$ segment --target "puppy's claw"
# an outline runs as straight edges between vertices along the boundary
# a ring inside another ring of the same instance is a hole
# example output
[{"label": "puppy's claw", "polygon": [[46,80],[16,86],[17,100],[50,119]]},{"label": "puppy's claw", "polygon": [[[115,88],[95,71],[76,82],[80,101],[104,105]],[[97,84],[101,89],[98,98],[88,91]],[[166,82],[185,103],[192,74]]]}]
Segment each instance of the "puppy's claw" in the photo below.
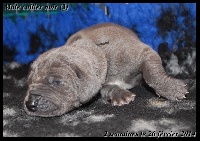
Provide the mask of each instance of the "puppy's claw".
[{"label": "puppy's claw", "polygon": [[115,106],[116,104],[116,102],[114,102],[113,101],[112,106]]}]

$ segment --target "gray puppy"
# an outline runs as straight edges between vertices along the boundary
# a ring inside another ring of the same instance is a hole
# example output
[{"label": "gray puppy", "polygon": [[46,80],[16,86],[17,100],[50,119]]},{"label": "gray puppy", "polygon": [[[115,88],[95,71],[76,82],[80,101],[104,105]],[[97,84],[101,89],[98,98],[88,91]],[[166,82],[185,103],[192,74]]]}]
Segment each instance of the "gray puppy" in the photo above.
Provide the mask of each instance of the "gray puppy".
[{"label": "gray puppy", "polygon": [[46,117],[61,115],[78,107],[87,102],[92,98],[100,91],[103,98],[111,101],[112,105],[119,106],[129,103],[134,100],[136,95],[127,90],[139,85],[143,76],[148,85],[153,88],[157,94],[170,100],[176,100],[183,99],[188,92],[186,86],[183,81],[167,76],[163,68],[161,60],[158,54],[149,46],[141,42],[137,35],[127,28],[111,23],[103,23],[81,30],[70,37],[65,45],[61,47],[52,49],[40,55],[36,61],[31,66],[31,70],[28,78],[29,86],[24,102],[25,111],[30,115]]}]

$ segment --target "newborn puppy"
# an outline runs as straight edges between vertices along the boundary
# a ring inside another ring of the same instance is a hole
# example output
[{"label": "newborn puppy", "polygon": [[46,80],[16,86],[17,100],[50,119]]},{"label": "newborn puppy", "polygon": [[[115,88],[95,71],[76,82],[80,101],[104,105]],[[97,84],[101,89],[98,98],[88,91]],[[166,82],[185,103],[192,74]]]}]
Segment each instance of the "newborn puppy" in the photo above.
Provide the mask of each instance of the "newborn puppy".
[{"label": "newborn puppy", "polygon": [[46,117],[61,115],[78,107],[87,102],[100,91],[103,98],[111,101],[112,106],[120,106],[129,103],[134,100],[136,95],[127,90],[132,88],[138,85],[143,77],[148,85],[154,89],[157,95],[164,97],[170,100],[176,100],[183,99],[188,92],[186,86],[183,81],[167,76],[163,68],[160,57],[151,47],[141,42],[137,35],[127,28],[111,23],[103,23],[81,30],[70,37],[65,45],[61,47],[52,49],[40,55],[36,61],[32,64],[30,73],[28,78],[29,86],[24,102],[25,111],[30,115]]}]

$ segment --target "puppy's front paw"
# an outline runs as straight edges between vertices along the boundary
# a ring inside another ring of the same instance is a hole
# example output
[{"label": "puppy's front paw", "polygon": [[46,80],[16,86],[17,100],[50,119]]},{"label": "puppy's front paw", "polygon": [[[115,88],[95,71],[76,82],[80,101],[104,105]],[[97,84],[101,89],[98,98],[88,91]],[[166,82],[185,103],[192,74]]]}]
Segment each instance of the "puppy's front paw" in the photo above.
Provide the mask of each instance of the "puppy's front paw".
[{"label": "puppy's front paw", "polygon": [[190,93],[187,90],[187,86],[183,81],[178,79],[172,78],[168,77],[170,78],[168,78],[163,82],[161,82],[161,83],[157,89],[156,88],[156,93],[159,95],[164,97],[170,100],[180,100],[186,98],[186,94]]},{"label": "puppy's front paw", "polygon": [[136,95],[128,91],[122,90],[119,91],[114,93],[111,98],[111,104],[114,106],[121,106],[125,104],[128,104],[132,101],[134,101]]}]

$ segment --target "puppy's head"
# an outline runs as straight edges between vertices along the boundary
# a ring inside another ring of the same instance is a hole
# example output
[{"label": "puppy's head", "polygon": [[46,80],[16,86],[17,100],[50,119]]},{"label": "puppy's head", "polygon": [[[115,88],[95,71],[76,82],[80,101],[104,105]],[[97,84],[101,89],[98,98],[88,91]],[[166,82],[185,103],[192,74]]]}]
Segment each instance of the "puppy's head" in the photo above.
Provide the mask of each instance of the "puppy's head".
[{"label": "puppy's head", "polygon": [[58,47],[57,49],[53,49],[39,56],[37,60],[31,65],[31,70],[28,79],[29,87],[24,100],[24,108],[27,114],[31,115],[36,116],[48,117],[61,115],[81,105],[79,101],[79,97],[77,93],[79,84],[82,78],[82,73],[80,69],[74,64],[70,64],[64,53],[60,52]]}]

